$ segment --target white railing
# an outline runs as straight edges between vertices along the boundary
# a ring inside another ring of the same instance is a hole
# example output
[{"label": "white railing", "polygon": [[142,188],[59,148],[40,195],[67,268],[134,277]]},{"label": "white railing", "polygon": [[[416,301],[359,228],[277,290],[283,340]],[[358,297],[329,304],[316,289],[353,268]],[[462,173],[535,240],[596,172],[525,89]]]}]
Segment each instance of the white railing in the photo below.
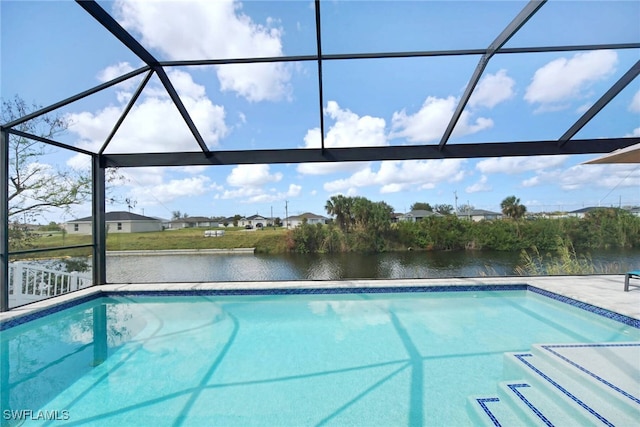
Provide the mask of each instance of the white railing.
[{"label": "white railing", "polygon": [[87,287],[92,285],[92,279],[90,273],[68,272],[55,270],[41,266],[28,262],[13,262],[9,264],[9,305],[13,307],[59,295]]}]

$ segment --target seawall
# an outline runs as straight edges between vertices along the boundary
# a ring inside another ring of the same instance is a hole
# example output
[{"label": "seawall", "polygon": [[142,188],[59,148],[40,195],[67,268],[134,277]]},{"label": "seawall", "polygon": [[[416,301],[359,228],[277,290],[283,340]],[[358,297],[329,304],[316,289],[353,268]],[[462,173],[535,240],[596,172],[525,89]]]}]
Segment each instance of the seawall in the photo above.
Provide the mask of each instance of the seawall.
[{"label": "seawall", "polygon": [[106,256],[152,256],[175,255],[217,255],[240,254],[253,254],[256,248],[231,248],[229,249],[183,249],[161,250],[138,250],[116,251],[107,251]]}]

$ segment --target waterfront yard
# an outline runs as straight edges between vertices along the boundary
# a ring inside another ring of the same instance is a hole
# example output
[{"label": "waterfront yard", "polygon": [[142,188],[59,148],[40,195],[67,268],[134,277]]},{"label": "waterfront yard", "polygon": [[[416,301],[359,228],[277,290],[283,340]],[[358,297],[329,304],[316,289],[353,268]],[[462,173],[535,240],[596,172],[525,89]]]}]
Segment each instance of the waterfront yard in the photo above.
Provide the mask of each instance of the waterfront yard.
[{"label": "waterfront yard", "polygon": [[[109,233],[107,237],[107,251],[140,250],[195,249],[220,249],[243,248],[256,248],[256,252],[265,253],[281,253],[286,251],[286,229],[282,228],[254,229],[235,228],[225,229],[223,236],[213,237],[204,237],[205,229],[199,228],[169,230],[156,232],[136,233]],[[39,234],[31,243],[32,247],[40,249],[68,246],[91,244],[91,236],[85,235],[66,234],[51,232]],[[60,255],[87,255],[91,252],[90,248],[61,251]],[[47,252],[45,256],[55,256],[56,252]],[[34,253],[29,255],[34,258]]]}]

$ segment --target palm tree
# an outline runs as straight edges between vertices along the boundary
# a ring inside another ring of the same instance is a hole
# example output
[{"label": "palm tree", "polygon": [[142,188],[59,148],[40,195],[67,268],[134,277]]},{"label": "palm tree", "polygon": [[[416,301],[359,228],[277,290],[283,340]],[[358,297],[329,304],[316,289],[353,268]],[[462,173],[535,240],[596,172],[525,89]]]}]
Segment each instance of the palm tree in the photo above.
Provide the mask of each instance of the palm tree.
[{"label": "palm tree", "polygon": [[337,195],[332,197],[326,202],[325,209],[329,215],[334,215],[337,223],[341,230],[348,232],[351,221],[351,212],[352,198],[349,198],[342,195]]},{"label": "palm tree", "polygon": [[501,201],[501,207],[503,214],[511,218],[515,219],[519,219],[525,216],[526,211],[526,207],[520,203],[520,199],[514,196],[510,196]]}]

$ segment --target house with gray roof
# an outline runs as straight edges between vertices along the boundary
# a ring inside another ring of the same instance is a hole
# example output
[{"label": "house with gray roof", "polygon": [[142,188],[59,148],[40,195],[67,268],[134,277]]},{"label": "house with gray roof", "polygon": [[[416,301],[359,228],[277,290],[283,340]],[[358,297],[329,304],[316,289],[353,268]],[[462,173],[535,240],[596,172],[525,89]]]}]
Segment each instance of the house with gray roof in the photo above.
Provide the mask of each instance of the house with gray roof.
[{"label": "house with gray roof", "polygon": [[441,217],[442,215],[436,212],[425,210],[414,210],[407,213],[400,215],[398,218],[399,221],[403,221],[416,222],[428,217]]},{"label": "house with gray roof", "polygon": [[[107,212],[105,215],[108,233],[130,233],[160,231],[163,229],[161,220],[125,211],[117,211],[115,212]],[[92,234],[92,217],[90,216],[69,221],[63,224],[64,230],[70,234],[84,234],[88,235]]]},{"label": "house with gray roof", "polygon": [[169,228],[173,229],[192,228],[198,228],[219,227],[219,221],[211,218],[200,216],[194,216],[192,217],[186,217],[173,220],[169,223]]},{"label": "house with gray roof", "polygon": [[320,224],[327,224],[329,218],[323,216],[308,212],[298,215],[290,216],[284,219],[283,223],[285,227],[290,228],[294,228],[300,226],[306,220],[307,224],[311,225]]},{"label": "house with gray roof", "polygon": [[573,217],[579,218],[583,218],[585,217],[587,213],[592,212],[598,209],[602,209],[603,208],[595,207],[586,207],[568,212],[567,213],[568,216]]},{"label": "house with gray roof", "polygon": [[262,228],[263,227],[269,226],[273,223],[272,219],[256,214],[251,216],[242,218],[238,221],[238,225],[241,227]]},{"label": "house with gray roof", "polygon": [[626,209],[628,212],[635,216],[640,217],[640,207],[630,207]]},{"label": "house with gray roof", "polygon": [[484,220],[493,220],[502,219],[503,215],[504,214],[496,212],[480,209],[471,209],[471,210],[460,212],[456,215],[462,219],[468,219],[472,221],[476,222]]}]

